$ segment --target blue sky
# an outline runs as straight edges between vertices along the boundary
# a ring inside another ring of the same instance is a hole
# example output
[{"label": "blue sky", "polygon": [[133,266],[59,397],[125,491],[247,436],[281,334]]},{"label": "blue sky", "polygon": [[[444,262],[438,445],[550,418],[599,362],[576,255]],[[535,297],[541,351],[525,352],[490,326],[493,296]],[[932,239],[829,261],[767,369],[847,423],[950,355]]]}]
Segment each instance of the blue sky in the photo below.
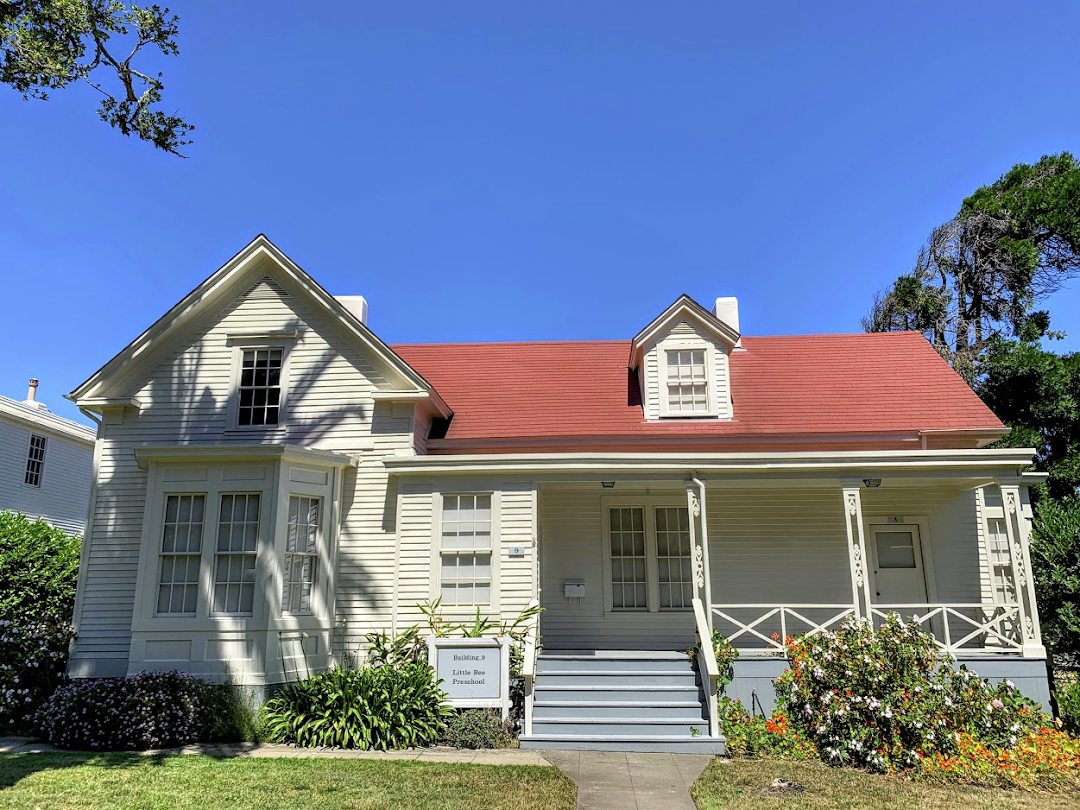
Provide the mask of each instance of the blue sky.
[{"label": "blue sky", "polygon": [[[264,232],[332,293],[367,296],[372,329],[388,342],[629,338],[683,291],[706,303],[721,295],[738,295],[745,334],[855,332],[874,292],[907,270],[932,227],[950,218],[965,195],[1017,164],[1064,150],[1080,152],[1075,41],[1080,5],[1072,2],[732,3],[552,2],[356,2],[298,16],[296,2],[178,0],[181,55],[161,62],[169,105],[198,125],[185,161],[120,136],[97,121],[90,89],[59,91],[49,103],[25,102],[13,91],[0,87],[0,203],[6,339],[0,342],[0,393],[22,399],[29,376],[41,377],[40,398],[65,417],[82,419],[62,398],[258,233]],[[1080,283],[1049,301],[1056,326],[1071,333],[1058,349],[1080,350]]]}]

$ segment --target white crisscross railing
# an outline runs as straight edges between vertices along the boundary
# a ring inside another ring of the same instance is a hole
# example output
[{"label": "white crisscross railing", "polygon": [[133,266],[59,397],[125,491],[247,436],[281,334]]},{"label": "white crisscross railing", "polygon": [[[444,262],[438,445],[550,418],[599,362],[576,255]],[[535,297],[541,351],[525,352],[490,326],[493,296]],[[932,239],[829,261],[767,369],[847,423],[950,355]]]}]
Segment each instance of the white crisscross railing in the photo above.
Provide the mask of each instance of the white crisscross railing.
[{"label": "white crisscross railing", "polygon": [[[899,614],[905,621],[913,620],[933,636],[941,650],[954,654],[965,652],[1014,653],[1022,651],[1023,645],[1020,629],[1020,611],[1017,605],[920,603],[916,604],[875,604],[871,606],[871,615],[876,624],[892,613]],[[811,604],[785,605],[745,604],[712,604],[715,625],[736,648],[744,651],[782,653],[787,636],[811,635],[835,629],[847,618],[855,614],[855,606],[850,604]]]},{"label": "white crisscross railing", "polygon": [[871,605],[871,613],[876,618],[885,618],[891,613],[899,614],[906,620],[914,620],[927,631],[933,634],[938,645],[944,651],[955,654],[964,651],[1007,652],[1022,651],[1023,643],[1020,628],[1019,605],[954,604],[930,603],[926,604],[911,604]]},{"label": "white crisscross railing", "polygon": [[[855,607],[850,604],[809,604],[780,606],[769,604],[713,604],[712,613],[722,621],[716,625],[736,648],[761,650],[761,645],[744,646],[739,640],[750,641],[755,639],[763,643],[766,649],[782,653],[784,648],[784,639],[791,635],[812,634],[835,628],[848,616],[854,615]],[[749,613],[750,617],[738,618],[735,613],[742,615]],[[725,623],[729,623],[734,629],[729,633]]]}]

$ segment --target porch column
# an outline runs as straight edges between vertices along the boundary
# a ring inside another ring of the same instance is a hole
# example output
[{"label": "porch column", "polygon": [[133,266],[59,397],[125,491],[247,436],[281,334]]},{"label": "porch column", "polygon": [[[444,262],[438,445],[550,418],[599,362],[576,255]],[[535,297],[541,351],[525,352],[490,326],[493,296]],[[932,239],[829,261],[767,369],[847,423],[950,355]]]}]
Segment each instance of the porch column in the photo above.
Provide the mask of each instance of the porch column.
[{"label": "porch column", "polygon": [[866,552],[860,491],[861,481],[841,480],[842,489],[853,601],[856,617],[871,617],[871,601],[866,564]]},{"label": "porch column", "polygon": [[1022,497],[1020,480],[1011,478],[998,478],[998,485],[1001,493],[1010,559],[1016,589],[1019,612],[1018,617],[1023,636],[1023,653],[1024,657],[1045,658],[1046,652],[1042,642],[1029,552],[1030,534],[1030,506]]},{"label": "porch column", "polygon": [[[711,633],[713,623],[711,599],[711,573],[709,569],[707,527],[707,521],[704,499],[704,486],[694,479],[686,484],[691,546],[693,554],[693,566],[695,590],[696,596],[702,600]],[[698,529],[700,520],[700,532]]]}]

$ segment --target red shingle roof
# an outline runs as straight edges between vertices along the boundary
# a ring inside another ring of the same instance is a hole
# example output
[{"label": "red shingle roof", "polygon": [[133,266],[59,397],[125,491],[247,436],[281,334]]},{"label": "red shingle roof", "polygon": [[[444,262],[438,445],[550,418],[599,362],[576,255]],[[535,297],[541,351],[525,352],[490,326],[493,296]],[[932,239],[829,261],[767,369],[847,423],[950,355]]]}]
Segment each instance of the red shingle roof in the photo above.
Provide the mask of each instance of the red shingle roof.
[{"label": "red shingle roof", "polygon": [[735,419],[728,421],[645,422],[635,377],[627,369],[630,341],[399,345],[391,347],[434,386],[455,413],[445,439],[464,440],[576,437],[661,439],[676,436],[721,438],[934,431],[1001,430],[1002,424],[918,332],[872,334],[742,337],[743,351],[734,351],[729,358]]}]

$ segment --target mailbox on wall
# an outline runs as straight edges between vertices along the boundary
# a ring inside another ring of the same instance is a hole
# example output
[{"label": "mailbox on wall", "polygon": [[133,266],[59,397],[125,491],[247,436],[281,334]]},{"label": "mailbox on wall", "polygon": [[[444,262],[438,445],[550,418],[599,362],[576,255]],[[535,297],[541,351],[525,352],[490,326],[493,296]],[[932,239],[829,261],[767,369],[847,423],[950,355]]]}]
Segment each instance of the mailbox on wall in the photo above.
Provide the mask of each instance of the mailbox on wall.
[{"label": "mailbox on wall", "polygon": [[584,580],[566,580],[564,583],[564,596],[567,598],[583,598],[586,594],[586,586]]}]

